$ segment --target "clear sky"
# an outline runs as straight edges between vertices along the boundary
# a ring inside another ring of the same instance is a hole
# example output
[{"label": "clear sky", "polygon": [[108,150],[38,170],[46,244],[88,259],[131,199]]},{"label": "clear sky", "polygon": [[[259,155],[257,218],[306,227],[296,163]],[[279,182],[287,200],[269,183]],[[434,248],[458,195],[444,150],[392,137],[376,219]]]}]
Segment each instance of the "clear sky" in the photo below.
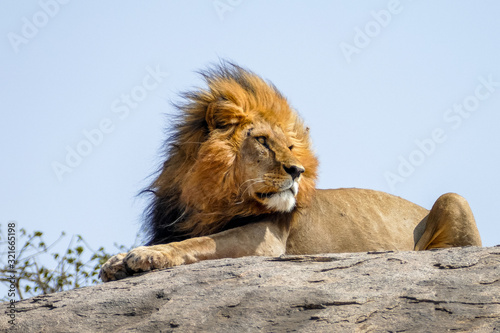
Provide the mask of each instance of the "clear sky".
[{"label": "clear sky", "polygon": [[311,129],[315,149],[321,162],[319,188],[359,187],[390,192],[429,208],[442,193],[457,192],[469,200],[486,247],[500,244],[499,210],[500,188],[500,3],[496,1],[349,1],[266,1],[262,0],[178,1],[107,1],[29,0],[0,2],[0,157],[0,222],[3,228],[9,220],[29,230],[42,230],[50,242],[62,232],[81,235],[95,248],[103,246],[112,252],[114,243],[129,245],[134,241],[146,202],[135,195],[152,181],[150,176],[162,162],[159,153],[173,110],[169,102],[178,100],[178,93],[203,84],[196,72],[221,58],[230,59],[272,81],[286,95]]}]

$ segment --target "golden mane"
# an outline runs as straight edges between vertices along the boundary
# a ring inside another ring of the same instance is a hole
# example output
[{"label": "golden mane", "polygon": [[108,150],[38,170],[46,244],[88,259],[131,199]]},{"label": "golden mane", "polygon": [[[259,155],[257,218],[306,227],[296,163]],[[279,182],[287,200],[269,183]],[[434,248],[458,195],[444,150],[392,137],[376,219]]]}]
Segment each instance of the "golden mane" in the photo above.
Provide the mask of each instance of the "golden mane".
[{"label": "golden mane", "polygon": [[271,212],[257,202],[238,202],[238,193],[244,180],[238,178],[238,171],[233,167],[233,163],[238,154],[244,126],[258,119],[281,128],[293,144],[293,153],[300,161],[306,170],[300,183],[295,212],[308,205],[315,190],[315,182],[318,162],[311,149],[309,134],[302,121],[275,86],[249,71],[229,62],[224,62],[202,73],[208,88],[182,94],[185,102],[176,106],[180,112],[179,118],[167,143],[166,160],[158,177],[146,191],[155,194],[149,209],[145,228],[150,237],[148,245],[182,240],[190,237],[208,235],[222,230],[232,224],[237,226],[265,214],[280,214]]}]

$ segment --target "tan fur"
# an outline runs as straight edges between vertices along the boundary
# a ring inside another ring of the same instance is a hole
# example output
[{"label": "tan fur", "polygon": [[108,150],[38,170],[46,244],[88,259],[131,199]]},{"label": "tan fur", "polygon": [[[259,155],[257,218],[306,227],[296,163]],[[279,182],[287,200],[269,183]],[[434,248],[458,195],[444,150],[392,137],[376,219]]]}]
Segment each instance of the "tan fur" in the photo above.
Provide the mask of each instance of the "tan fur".
[{"label": "tan fur", "polygon": [[[182,116],[161,173],[151,187],[158,201],[169,199],[166,210],[173,206],[182,211],[182,215],[172,223],[176,231],[189,234],[191,238],[178,242],[135,248],[127,254],[120,254],[110,259],[102,268],[100,276],[105,281],[119,279],[134,273],[196,262],[202,260],[253,255],[310,254],[316,253],[397,250],[423,250],[438,247],[482,245],[473,216],[465,199],[455,194],[446,194],[439,198],[430,213],[426,209],[400,198],[381,192],[357,189],[315,190],[318,161],[312,151],[308,131],[300,118],[277,89],[254,74],[235,65],[225,64],[217,71],[205,73],[208,89],[186,94],[187,103],[181,106]],[[252,223],[225,230],[226,225],[236,218],[253,216],[257,219]]]}]

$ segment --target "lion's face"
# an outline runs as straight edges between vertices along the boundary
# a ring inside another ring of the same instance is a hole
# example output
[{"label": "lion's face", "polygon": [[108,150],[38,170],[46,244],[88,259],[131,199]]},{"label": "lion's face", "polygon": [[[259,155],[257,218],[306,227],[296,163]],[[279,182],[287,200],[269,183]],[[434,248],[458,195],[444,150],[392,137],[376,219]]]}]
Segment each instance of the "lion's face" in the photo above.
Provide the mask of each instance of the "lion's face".
[{"label": "lion's face", "polygon": [[[242,216],[278,212],[291,212],[296,206],[301,189],[301,183],[305,176],[315,175],[316,161],[308,149],[310,156],[304,155],[304,139],[308,145],[308,138],[300,138],[305,134],[292,130],[287,132],[281,124],[274,124],[256,115],[238,124],[220,128],[213,128],[207,140],[203,142],[192,167],[186,174],[181,197],[188,206],[195,207],[201,212],[207,214],[224,211],[233,216],[238,215]],[[310,161],[301,161],[309,156]],[[311,177],[312,185],[315,179]]]},{"label": "lion's face", "polygon": [[301,176],[305,171],[304,165],[293,155],[294,144],[292,139],[286,135],[279,126],[273,126],[264,122],[248,125],[241,144],[237,161],[235,165],[238,176],[239,197],[245,201],[256,201],[271,211],[282,212],[289,212],[295,207]]}]

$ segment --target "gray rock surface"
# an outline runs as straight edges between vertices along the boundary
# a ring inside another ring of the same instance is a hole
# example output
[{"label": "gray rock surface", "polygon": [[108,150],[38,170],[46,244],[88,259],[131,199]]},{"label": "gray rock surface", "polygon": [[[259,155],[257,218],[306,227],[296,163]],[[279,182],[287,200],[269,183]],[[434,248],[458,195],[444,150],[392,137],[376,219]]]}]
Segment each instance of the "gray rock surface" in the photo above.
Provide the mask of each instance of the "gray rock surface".
[{"label": "gray rock surface", "polygon": [[[254,257],[208,261],[150,273],[96,286],[32,298],[17,303],[16,325],[8,325],[5,314],[0,323],[0,331],[17,332],[437,332],[489,332],[500,331],[500,247],[486,248],[470,247],[420,252],[351,253],[285,257],[278,258]],[[7,302],[2,305],[3,313],[7,308]]]}]

